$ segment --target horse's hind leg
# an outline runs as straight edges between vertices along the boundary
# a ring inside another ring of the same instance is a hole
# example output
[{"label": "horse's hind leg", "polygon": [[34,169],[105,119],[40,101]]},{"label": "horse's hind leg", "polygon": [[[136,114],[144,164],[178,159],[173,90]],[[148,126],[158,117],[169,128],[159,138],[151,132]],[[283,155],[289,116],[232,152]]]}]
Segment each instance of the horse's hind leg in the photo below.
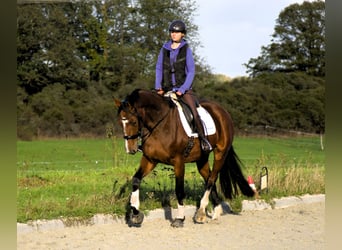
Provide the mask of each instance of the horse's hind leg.
[{"label": "horse's hind leg", "polygon": [[202,223],[206,222],[207,217],[206,214],[206,209],[209,203],[209,201],[211,201],[214,208],[213,214],[211,217],[212,220],[218,219],[220,215],[221,215],[223,210],[222,209],[221,203],[222,201],[219,197],[216,189],[216,185],[215,183],[218,175],[212,172],[211,171],[210,176],[214,176],[212,182],[210,177],[208,180],[206,186],[206,190],[200,202],[200,207],[197,211],[195,218],[195,222],[198,223]]},{"label": "horse's hind leg", "polygon": [[213,214],[211,219],[213,220],[217,220],[223,212],[222,205],[221,206],[222,201],[219,197],[217,192],[216,185],[215,183],[212,187],[211,194],[211,199],[214,209]]},{"label": "horse's hind leg", "polygon": [[218,219],[222,212],[221,201],[221,200],[218,195],[216,188],[216,182],[218,175],[218,169],[214,167],[220,165],[220,161],[214,161],[214,166],[213,170],[211,171],[210,172],[209,163],[207,162],[198,162],[197,165],[201,175],[202,175],[205,181],[206,185],[206,190],[200,202],[200,207],[197,211],[194,219],[196,223],[202,223],[206,222],[207,218],[206,213],[206,208],[211,200],[214,207],[214,212],[212,218],[213,219]]},{"label": "horse's hind leg", "polygon": [[206,212],[206,208],[209,203],[209,198],[211,191],[211,187],[208,186],[208,180],[210,176],[210,171],[209,164],[207,156],[205,159],[202,159],[196,162],[197,163],[197,167],[199,172],[203,178],[206,184],[206,190],[200,202],[200,206],[196,213],[194,217],[194,221],[197,223],[205,223],[207,219]]},{"label": "horse's hind leg", "polygon": [[207,220],[206,212],[206,208],[209,203],[209,197],[211,190],[209,189],[207,189],[204,194],[200,202],[200,206],[198,210],[197,210],[195,215],[194,220],[196,223],[200,223],[201,224],[206,222]]}]

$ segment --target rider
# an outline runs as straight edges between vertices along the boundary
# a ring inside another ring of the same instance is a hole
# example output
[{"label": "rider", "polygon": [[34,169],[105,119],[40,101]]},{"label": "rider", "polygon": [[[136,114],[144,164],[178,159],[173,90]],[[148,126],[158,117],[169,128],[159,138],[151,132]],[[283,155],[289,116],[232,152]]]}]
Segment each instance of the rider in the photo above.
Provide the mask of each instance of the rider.
[{"label": "rider", "polygon": [[201,147],[204,152],[210,152],[212,148],[204,133],[204,129],[196,108],[196,104],[197,100],[192,90],[192,85],[195,74],[195,64],[191,49],[189,47],[187,42],[184,38],[186,33],[186,27],[183,21],[179,20],[175,20],[170,24],[169,29],[171,39],[164,44],[159,54],[156,66],[156,73],[155,88],[158,94],[163,95],[167,91],[171,90],[175,92],[178,98],[182,98],[185,103],[189,106],[193,114],[198,134],[201,141]]}]

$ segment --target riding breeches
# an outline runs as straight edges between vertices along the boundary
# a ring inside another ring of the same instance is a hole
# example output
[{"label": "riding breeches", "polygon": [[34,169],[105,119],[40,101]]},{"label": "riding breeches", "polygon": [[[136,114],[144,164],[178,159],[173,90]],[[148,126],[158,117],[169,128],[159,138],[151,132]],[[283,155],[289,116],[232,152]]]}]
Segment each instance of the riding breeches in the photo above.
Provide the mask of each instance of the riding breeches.
[{"label": "riding breeches", "polygon": [[194,117],[194,120],[198,135],[201,137],[199,138],[204,138],[204,131],[202,123],[199,115],[197,111],[197,98],[194,94],[192,90],[187,90],[182,97],[182,100],[189,106]]}]

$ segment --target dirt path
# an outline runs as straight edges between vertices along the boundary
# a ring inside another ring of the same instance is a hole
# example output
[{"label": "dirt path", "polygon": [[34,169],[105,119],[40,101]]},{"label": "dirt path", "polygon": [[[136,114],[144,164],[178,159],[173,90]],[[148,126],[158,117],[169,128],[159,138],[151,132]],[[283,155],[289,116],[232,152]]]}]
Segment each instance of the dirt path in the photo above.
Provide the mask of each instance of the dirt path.
[{"label": "dirt path", "polygon": [[200,225],[192,222],[191,217],[187,217],[184,228],[172,228],[168,220],[157,218],[145,220],[141,228],[130,228],[122,222],[89,226],[69,227],[51,230],[24,232],[18,232],[17,239],[17,249],[21,250],[44,249],[87,249],[91,250],[98,249],[161,249],[188,249],[240,249],[248,247],[252,249],[325,249],[324,223],[325,217],[325,200],[312,203],[301,203],[285,208],[243,211],[239,215],[227,214],[221,216],[219,220]]}]

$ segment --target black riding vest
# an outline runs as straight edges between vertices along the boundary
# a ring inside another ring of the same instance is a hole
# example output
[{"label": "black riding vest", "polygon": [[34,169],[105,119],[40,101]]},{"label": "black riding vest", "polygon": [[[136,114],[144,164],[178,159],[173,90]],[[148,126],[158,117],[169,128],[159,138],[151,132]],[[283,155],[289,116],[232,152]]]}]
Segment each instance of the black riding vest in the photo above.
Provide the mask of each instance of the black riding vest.
[{"label": "black riding vest", "polygon": [[176,61],[173,65],[173,68],[170,62],[170,51],[164,48],[163,59],[163,89],[166,91],[172,90],[174,86],[172,83],[172,73],[175,73],[176,85],[175,84],[176,87],[180,87],[184,82],[186,78],[186,74],[185,70],[186,64],[186,53],[188,46],[186,43],[183,47],[181,47],[177,56]]}]

